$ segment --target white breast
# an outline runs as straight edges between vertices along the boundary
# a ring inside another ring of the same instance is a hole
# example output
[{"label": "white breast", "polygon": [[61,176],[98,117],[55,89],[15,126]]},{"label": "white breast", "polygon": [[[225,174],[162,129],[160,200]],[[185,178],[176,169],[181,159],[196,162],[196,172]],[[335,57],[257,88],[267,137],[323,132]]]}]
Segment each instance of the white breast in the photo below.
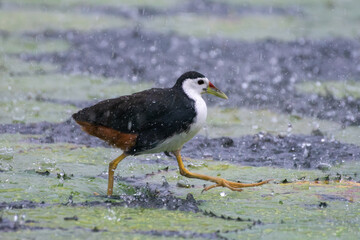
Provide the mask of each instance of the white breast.
[{"label": "white breast", "polygon": [[197,113],[193,123],[191,125],[189,131],[180,133],[173,136],[167,139],[154,148],[142,153],[151,153],[166,152],[164,151],[170,152],[181,149],[184,144],[195,136],[202,128],[205,125],[207,116],[207,107],[205,102],[200,94],[191,95],[187,95],[195,101],[195,109]]},{"label": "white breast", "polygon": [[195,107],[197,114],[196,119],[195,117],[194,122],[191,126],[189,133],[191,132],[195,132],[193,136],[191,138],[197,133],[201,130],[201,128],[205,125],[207,116],[207,106],[200,94],[198,97],[194,99],[195,103]]}]

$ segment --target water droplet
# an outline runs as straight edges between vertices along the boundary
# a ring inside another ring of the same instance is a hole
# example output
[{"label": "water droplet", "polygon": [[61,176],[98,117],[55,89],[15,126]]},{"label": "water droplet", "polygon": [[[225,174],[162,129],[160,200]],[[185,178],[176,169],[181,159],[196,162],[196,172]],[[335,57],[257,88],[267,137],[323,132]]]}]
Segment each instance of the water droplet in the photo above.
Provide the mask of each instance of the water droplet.
[{"label": "water droplet", "polygon": [[224,192],[221,192],[220,195],[222,197],[224,197],[228,195]]},{"label": "water droplet", "polygon": [[291,122],[290,124],[289,122],[287,130],[288,136],[292,134],[291,133],[293,129]]}]

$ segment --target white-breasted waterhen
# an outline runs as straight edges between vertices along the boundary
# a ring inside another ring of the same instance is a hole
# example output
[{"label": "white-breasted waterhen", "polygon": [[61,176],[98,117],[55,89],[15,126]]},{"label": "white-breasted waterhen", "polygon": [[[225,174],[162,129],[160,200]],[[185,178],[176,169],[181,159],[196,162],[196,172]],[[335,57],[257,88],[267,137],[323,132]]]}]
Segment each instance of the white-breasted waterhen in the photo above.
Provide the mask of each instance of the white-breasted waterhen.
[{"label": "white-breasted waterhen", "polygon": [[189,71],[180,76],[172,88],[155,88],[129,95],[102,101],[90,107],[85,108],[74,114],[73,117],[77,123],[81,125],[83,130],[92,135],[104,140],[110,144],[123,150],[123,153],[109,164],[107,196],[111,196],[113,192],[113,178],[115,169],[121,160],[130,155],[137,155],[150,153],[171,152],[175,155],[178,163],[181,175],[191,178],[196,178],[214,182],[215,184],[204,188],[204,191],[217,187],[226,187],[234,191],[241,191],[241,188],[257,186],[267,183],[269,180],[256,183],[241,183],[228,181],[222,178],[209,176],[190,172],[184,166],[180,152],[183,145],[197,134],[206,122],[207,112],[207,105],[200,94],[208,93],[227,100],[227,96],[213,85],[204,75],[194,71]]}]

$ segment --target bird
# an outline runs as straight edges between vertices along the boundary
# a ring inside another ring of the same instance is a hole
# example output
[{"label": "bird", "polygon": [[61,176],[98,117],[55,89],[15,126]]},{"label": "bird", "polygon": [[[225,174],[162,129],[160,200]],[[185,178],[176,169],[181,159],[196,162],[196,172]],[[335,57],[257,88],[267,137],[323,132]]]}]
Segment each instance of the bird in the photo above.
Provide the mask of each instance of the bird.
[{"label": "bird", "polygon": [[202,94],[207,93],[223,99],[228,99],[225,93],[221,91],[202,74],[195,71],[189,71],[181,75],[173,86],[169,88],[154,88],[116,98],[104,100],[92,106],[83,109],[72,115],[73,119],[77,122],[86,133],[99,138],[105,141],[109,144],[122,150],[122,154],[118,157],[109,163],[107,196],[112,196],[113,192],[114,173],[119,163],[128,156],[135,156],[143,154],[164,153],[173,153],[177,160],[180,174],[189,178],[195,178],[213,182],[214,184],[208,187],[204,187],[203,192],[216,187],[224,187],[234,191],[242,191],[242,188],[249,187],[259,186],[269,182],[269,180],[253,183],[232,182],[224,179],[191,172],[185,168],[180,151],[184,144],[194,137],[205,125],[207,116],[207,107],[206,103],[202,97]]}]

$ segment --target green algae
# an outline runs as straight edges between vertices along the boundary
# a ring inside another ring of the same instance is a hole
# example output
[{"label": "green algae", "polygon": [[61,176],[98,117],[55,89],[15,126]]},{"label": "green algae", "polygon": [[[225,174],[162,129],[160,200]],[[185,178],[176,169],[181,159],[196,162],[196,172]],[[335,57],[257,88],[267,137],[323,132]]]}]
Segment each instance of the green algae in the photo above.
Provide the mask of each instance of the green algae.
[{"label": "green algae", "polygon": [[180,34],[194,36],[201,38],[205,38],[215,36],[226,38],[232,38],[246,40],[255,40],[267,38],[275,38],[285,40],[293,40],[296,36],[296,20],[294,17],[265,15],[247,15],[243,17],[235,17],[227,18],[202,16],[197,14],[182,14],[177,16],[165,17],[161,16],[155,17],[150,21],[145,22],[144,25],[148,28],[152,30],[164,32],[174,31]]},{"label": "green algae", "polygon": [[[99,100],[107,98],[111,98],[129,94],[149,88],[151,84],[131,84],[122,82],[117,79],[84,76],[51,74],[47,75],[35,75],[41,70],[51,70],[52,66],[39,64],[32,65],[28,63],[18,69],[11,64],[12,62],[4,61],[4,68],[9,74],[0,75],[0,123],[27,123],[44,121],[53,122],[59,122],[67,120],[78,108],[70,105],[47,102],[45,100],[60,101],[68,100],[72,101]],[[23,71],[34,71],[35,76],[30,74],[10,76],[13,70],[20,74]],[[13,63],[20,63],[13,59]]]},{"label": "green algae", "polygon": [[[329,237],[336,233],[338,237],[357,236],[360,192],[356,186],[354,187],[346,183],[331,181],[326,184],[306,181],[325,173],[318,171],[303,171],[267,168],[242,167],[229,164],[226,168],[223,163],[217,163],[206,160],[201,160],[208,163],[203,165],[212,167],[197,167],[196,171],[214,176],[221,171],[221,176],[236,180],[235,175],[239,176],[247,182],[265,176],[278,176],[285,177],[296,182],[288,184],[268,184],[261,187],[249,188],[239,193],[220,188],[201,194],[202,185],[199,180],[190,179],[196,188],[186,189],[175,187],[176,179],[166,178],[170,184],[170,188],[176,195],[183,196],[190,191],[197,200],[205,200],[200,206],[203,211],[211,212],[219,217],[210,217],[202,213],[191,213],[175,211],[136,208],[114,207],[110,208],[98,207],[75,207],[57,206],[22,210],[11,209],[3,211],[3,217],[13,219],[15,215],[25,215],[25,219],[34,220],[27,225],[34,227],[53,228],[61,228],[79,234],[87,229],[88,232],[95,227],[108,232],[93,233],[97,236],[106,236],[110,233],[128,234],[130,238],[136,231],[190,231],[200,233],[210,233],[218,230],[222,236],[232,236],[233,232],[240,231],[247,236],[263,234],[275,234],[279,230],[279,236],[296,228],[303,229],[298,235],[303,236],[317,234],[324,229],[331,228],[323,237]],[[69,187],[64,180],[64,186],[60,187],[51,186],[43,193],[37,190],[44,197],[38,199],[30,197],[30,199],[55,203],[60,202],[66,202],[68,196],[65,192],[66,188],[74,188],[79,187],[74,185]],[[177,170],[171,170],[147,177],[142,183],[157,184],[162,175],[178,175]],[[96,199],[85,192],[73,189],[73,202]],[[52,230],[46,229],[35,232],[39,234],[54,234],[67,235],[66,231],[62,233]],[[221,215],[235,219],[239,217],[245,221],[240,222],[222,219]],[[75,215],[78,217],[79,221],[64,221],[64,217],[71,217]],[[331,200],[321,198],[323,194],[340,197]],[[327,208],[320,208],[318,203],[325,201],[329,204]],[[353,163],[349,163],[348,167],[353,166],[352,170],[360,171],[360,166],[354,167]],[[20,236],[29,232],[21,230],[15,236]],[[261,220],[261,224],[253,226],[253,221]],[[50,179],[45,177],[47,185],[51,185]],[[295,180],[302,176],[306,176],[305,180]],[[33,182],[40,189],[45,187]],[[19,191],[7,193],[13,195],[20,192]],[[34,173],[34,177],[45,178]],[[59,189],[65,191],[58,195]],[[4,200],[3,193],[0,193],[1,199]],[[106,187],[106,180],[101,184]],[[344,218],[348,219],[344,225]],[[79,181],[79,177],[73,180]],[[82,184],[92,184],[83,182]],[[97,177],[94,181],[98,181]]]},{"label": "green algae", "polygon": [[[102,231],[98,232],[93,232],[92,229],[54,229],[52,230],[46,229],[42,230],[33,231],[29,230],[25,230],[20,232],[9,232],[5,235],[7,239],[30,239],[47,240],[50,238],[56,240],[61,240],[65,238],[72,239],[81,239],[96,240],[100,238],[105,240],[120,239],[145,240],[152,239],[150,240],[164,239],[164,236],[151,236],[143,235],[135,233],[125,233],[127,232],[118,233]],[[200,238],[192,238],[196,240]],[[173,239],[179,239],[178,237]],[[170,237],[166,239],[171,239]]]},{"label": "green algae", "polygon": [[360,144],[360,127],[347,127],[345,128],[339,124],[334,122],[308,117],[304,117],[296,115],[289,115],[277,113],[269,110],[254,110],[243,108],[236,109],[232,108],[216,108],[209,108],[208,113],[207,127],[200,134],[211,137],[211,138],[223,136],[235,137],[255,134],[260,132],[283,135],[294,134],[312,134],[314,130],[318,130],[328,138],[358,145]]},{"label": "green algae", "polygon": [[335,136],[335,138],[340,140],[343,142],[350,143],[358,145],[360,144],[360,126],[350,126],[352,127],[347,127],[341,131],[336,133]]},{"label": "green algae", "polygon": [[[271,183],[258,187],[245,189],[241,192],[235,192],[222,188],[216,188],[202,194],[203,184],[211,184],[201,180],[184,178],[179,173],[176,161],[151,155],[141,157],[129,157],[119,164],[116,175],[123,178],[115,183],[115,194],[137,194],[125,179],[135,176],[136,185],[144,186],[147,184],[160,187],[165,178],[169,185],[168,190],[183,198],[191,192],[197,200],[205,200],[200,205],[201,209],[219,217],[212,217],[201,212],[193,213],[160,209],[150,209],[119,207],[73,207],[57,205],[32,209],[9,209],[1,211],[3,218],[12,219],[16,216],[24,215],[26,220],[34,220],[25,224],[30,227],[41,227],[43,230],[20,230],[15,233],[4,233],[9,239],[27,235],[31,236],[35,234],[40,239],[46,236],[68,236],[69,232],[78,236],[109,238],[113,233],[135,239],[140,236],[138,231],[187,231],[201,233],[212,233],[218,230],[221,236],[233,237],[240,231],[245,236],[264,236],[285,238],[286,234],[297,228],[301,230],[293,236],[302,237],[317,235],[325,229],[331,229],[324,233],[323,238],[336,236],[341,238],[358,237],[358,227],[360,191],[359,192],[360,166],[359,162],[348,162],[334,166],[328,170],[293,170],[268,167],[248,167],[231,164],[225,161],[217,162],[210,159],[189,159],[185,157],[185,166],[191,171],[214,176],[218,176],[234,181],[255,182],[261,179],[275,179]],[[98,148],[91,148],[70,144],[40,144],[28,143],[27,139],[34,136],[6,134],[0,137],[0,155],[6,155],[6,159],[0,159],[0,162],[10,164],[13,168],[0,174],[0,202],[28,200],[50,204],[66,203],[71,194],[73,202],[97,201],[103,198],[93,194],[105,195],[107,183],[106,174],[109,161],[121,153],[116,149]],[[176,186],[180,180],[195,186],[190,188],[183,188]],[[79,217],[77,221],[64,221],[65,217],[75,216]],[[239,217],[244,221],[224,220],[221,215],[235,219]],[[327,207],[319,207],[320,202],[327,202]],[[105,232],[90,232],[94,227]],[[67,178],[58,178],[59,173],[66,174]],[[262,221],[253,226],[253,221]],[[38,174],[47,170],[49,174]],[[160,160],[164,163],[151,164]],[[150,239],[157,239],[152,236],[145,236]],[[285,178],[289,183],[282,184]],[[341,173],[342,181],[338,178]],[[168,170],[161,170],[168,166]],[[351,177],[351,181],[345,180]]]},{"label": "green algae", "polygon": [[14,54],[19,53],[26,53],[39,54],[47,52],[55,52],[64,51],[68,49],[70,45],[66,41],[57,39],[45,40],[38,40],[35,38],[26,37],[18,36],[9,36],[7,37],[0,37],[0,53]]},{"label": "green algae", "polygon": [[144,6],[158,8],[165,8],[173,6],[182,1],[176,0],[160,0],[156,1],[148,0],[124,0],[120,1],[116,0],[89,0],[85,2],[78,0],[64,0],[60,1],[56,0],[33,0],[30,2],[26,0],[3,0],[4,4],[17,4],[20,6],[29,6],[31,5],[36,6],[40,6],[45,5],[43,6],[62,7],[73,7],[86,5],[95,6],[110,6],[121,7],[128,6],[126,7]]},{"label": "green algae", "polygon": [[[16,57],[7,55],[5,54],[0,54],[0,80],[1,80],[0,84],[2,85],[6,84],[9,79],[13,76],[20,75],[37,75],[52,72],[54,72],[58,70],[57,66],[54,65],[49,63],[39,63],[31,61],[27,62],[23,61]],[[4,50],[5,52],[8,50]]]},{"label": "green algae", "polygon": [[[348,182],[325,181],[315,182],[314,179],[329,174],[335,177],[337,172],[354,176],[354,172],[360,172],[358,161],[334,168],[331,172],[325,173],[318,171],[304,171],[280,169],[244,167],[244,169],[232,166],[222,172],[220,176],[233,180],[239,179],[248,182],[273,176],[279,183],[279,176],[293,182],[286,184],[269,184],[254,188],[248,188],[239,193],[219,188],[200,195],[201,183],[196,180],[190,180],[196,187],[192,189],[182,189],[182,193],[191,192],[197,200],[206,200],[200,207],[205,211],[210,211],[216,215],[235,218],[240,217],[244,219],[261,220],[260,224],[245,230],[240,230],[233,233],[224,233],[220,235],[233,237],[240,233],[247,238],[263,236],[280,239],[288,239],[290,233],[297,229],[301,231],[292,234],[300,239],[309,236],[317,236],[320,232],[324,239],[335,236],[345,239],[353,237],[358,238],[359,218],[359,201],[360,196],[359,185],[354,182]],[[203,168],[195,171],[215,176],[219,173]],[[320,208],[320,202],[326,202],[328,207]]]},{"label": "green algae", "polygon": [[29,123],[45,121],[54,122],[62,122],[68,119],[71,114],[75,112],[78,108],[68,105],[64,105],[52,103],[35,101],[33,100],[12,100],[8,101],[0,101],[0,123]]},{"label": "green algae", "polygon": [[[28,218],[38,221],[30,225],[34,226],[51,227],[57,226],[65,229],[74,230],[75,228],[92,229],[96,226],[99,229],[108,231],[109,232],[97,233],[98,236],[108,236],[110,231],[113,234],[130,234],[130,236],[138,231],[181,231],[179,232],[189,231],[201,233],[210,233],[219,230],[229,229],[233,230],[247,227],[248,222],[235,222],[237,221],[228,222],[222,219],[214,219],[204,216],[200,213],[188,213],[177,211],[155,210],[134,208],[136,209],[118,207],[109,209],[96,207],[86,208],[52,207],[53,208],[37,209],[35,210],[27,209],[20,212]],[[64,217],[73,216],[74,214],[78,217],[79,221],[63,221]],[[5,213],[4,217],[12,218],[18,211],[10,210]]]},{"label": "green algae", "polygon": [[[77,193],[74,199],[84,201],[88,199],[96,192],[104,195],[107,183],[107,171],[109,162],[121,154],[117,149],[101,148],[89,148],[82,146],[67,144],[35,144],[27,143],[29,137],[33,138],[37,136],[2,134],[0,140],[1,145],[0,154],[6,154],[7,160],[0,159],[2,163],[10,165],[11,169],[3,172],[0,177],[1,188],[4,189],[0,197],[11,201],[22,200],[26,193],[26,199],[36,201],[45,201],[49,203],[56,202],[65,202],[70,195],[75,192]],[[142,164],[139,159],[129,157],[121,165],[115,174],[124,177],[136,176],[135,177],[143,176],[147,173],[155,172],[166,167],[164,164]],[[119,184],[120,188],[116,189],[115,193],[120,194],[129,190],[126,185]],[[12,189],[22,189],[17,194],[12,193]],[[50,174],[38,174],[47,170]],[[60,177],[66,174],[69,178]],[[98,174],[105,174],[103,177]],[[8,193],[6,189],[10,189]]]},{"label": "green algae", "polygon": [[277,113],[269,110],[254,110],[243,108],[236,109],[234,108],[212,108],[208,110],[208,133],[210,137],[220,136],[224,135],[233,137],[237,136],[253,134],[260,132],[266,132],[274,134],[310,134],[313,130],[318,129],[323,132],[327,132],[342,128],[337,124],[329,121],[325,121],[314,118],[303,117],[296,115],[289,115]]},{"label": "green algae", "polygon": [[231,14],[225,17],[207,16],[202,16],[198,14],[179,14],[176,16],[166,17],[160,16],[144,23],[145,26],[152,30],[166,32],[173,31],[183,35],[200,37],[200,38],[217,36],[245,40],[257,40],[270,38],[288,41],[300,38],[319,39],[334,37],[358,37],[360,33],[358,26],[360,23],[360,14],[357,10],[360,6],[358,1],[353,0],[343,1],[339,0],[305,1],[284,1],[280,0],[270,1],[237,1],[229,0],[228,2],[237,6],[254,7],[264,6],[271,7],[280,7],[292,9],[300,14],[289,13],[289,14],[270,14],[249,13],[238,16]]},{"label": "green algae", "polygon": [[307,81],[297,84],[296,89],[301,92],[317,94],[323,96],[332,96],[338,99],[341,99],[346,97],[359,98],[360,98],[360,83],[355,81],[340,81],[312,82]]},{"label": "green algae", "polygon": [[[106,175],[108,163],[121,154],[117,149],[99,148],[88,148],[71,144],[35,144],[27,143],[27,138],[35,136],[17,135],[3,135],[0,141],[2,149],[0,153],[6,155],[7,160],[1,159],[1,163],[8,163],[12,168],[2,173],[0,177],[3,189],[22,189],[27,195],[28,200],[38,201],[41,199],[47,202],[58,202],[59,196],[63,196],[63,202],[73,192],[79,192],[75,199],[87,199],[94,192],[105,194],[107,180]],[[223,177],[234,181],[239,180],[246,182],[253,182],[263,179],[275,179],[278,183],[285,179],[291,182],[306,176],[305,180],[313,180],[317,178],[324,178],[329,175],[335,175],[335,172],[355,178],[354,173],[360,172],[360,165],[356,164],[335,166],[328,171],[312,170],[293,170],[264,167],[248,167],[235,165],[224,162],[215,162],[210,159],[206,160],[189,159],[185,158],[186,166],[192,171],[210,175]],[[140,179],[137,183],[142,184],[148,183],[163,184],[163,175],[170,184],[170,188],[184,197],[189,189],[177,189],[176,184],[180,179],[195,185],[196,189],[190,189],[194,194],[201,192],[202,184],[209,184],[203,180],[187,179],[179,174],[176,162],[163,159],[163,163],[157,163],[159,158],[148,154],[145,159],[141,157],[129,157],[121,162],[115,174],[125,179],[133,176]],[[13,201],[22,199],[23,192],[18,194],[5,193],[1,196]],[[117,195],[127,190],[126,183],[120,181],[115,191]],[[57,178],[60,173],[66,173],[70,178],[65,180]],[[35,189],[29,186],[29,179],[38,187]],[[53,190],[52,196],[47,193],[50,186]],[[45,171],[49,171],[48,175],[38,174]],[[161,171],[168,166],[171,167],[166,171]]]},{"label": "green algae", "polygon": [[17,99],[21,100],[25,98],[40,99],[44,98],[46,99],[69,100],[81,101],[88,100],[101,100],[107,98],[112,98],[137,92],[151,87],[151,84],[142,83],[138,84],[132,84],[123,82],[118,79],[96,77],[77,75],[71,75],[49,74],[51,75],[27,76],[21,76],[7,77],[0,84],[0,99],[4,101],[12,99]]},{"label": "green algae", "polygon": [[26,31],[42,31],[50,29],[63,30],[97,30],[107,28],[121,28],[129,25],[129,22],[122,18],[116,17],[92,14],[94,15],[87,15],[79,13],[74,13],[52,10],[54,11],[43,11],[36,9],[10,9],[4,10],[0,9],[0,26],[0,30],[6,31],[12,33],[20,33]]},{"label": "green algae", "polygon": [[[309,0],[283,1],[279,0],[265,1],[251,1],[251,4],[261,4],[269,6],[294,7],[304,11],[304,15],[298,27],[298,30],[304,37],[314,39],[329,37],[342,37],[355,38],[359,36],[360,32],[357,26],[360,20],[360,14],[357,10],[360,6],[359,1],[353,0],[327,0],[313,1]],[[248,0],[243,1],[249,3]],[[241,1],[236,2],[241,4]]]}]

